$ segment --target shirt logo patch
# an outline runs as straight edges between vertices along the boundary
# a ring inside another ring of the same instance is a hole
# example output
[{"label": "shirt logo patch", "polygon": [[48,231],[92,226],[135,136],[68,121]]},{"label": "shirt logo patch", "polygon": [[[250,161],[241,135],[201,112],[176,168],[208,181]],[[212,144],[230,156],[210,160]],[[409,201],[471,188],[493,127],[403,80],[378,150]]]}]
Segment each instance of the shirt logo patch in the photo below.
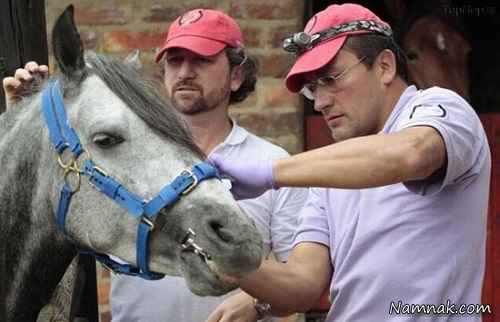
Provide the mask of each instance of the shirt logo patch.
[{"label": "shirt logo patch", "polygon": [[446,117],[447,113],[445,108],[440,104],[436,105],[429,105],[421,104],[413,107],[411,114],[410,113],[409,119],[413,119],[411,118],[421,116],[427,117],[431,116],[432,117],[438,117],[442,118]]}]

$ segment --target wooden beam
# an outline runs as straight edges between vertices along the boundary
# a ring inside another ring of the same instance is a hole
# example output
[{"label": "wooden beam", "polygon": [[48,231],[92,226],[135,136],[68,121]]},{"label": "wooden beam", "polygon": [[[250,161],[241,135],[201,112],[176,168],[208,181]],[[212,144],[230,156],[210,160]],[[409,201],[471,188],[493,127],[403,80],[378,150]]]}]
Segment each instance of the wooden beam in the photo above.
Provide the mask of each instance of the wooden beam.
[{"label": "wooden beam", "polygon": [[[2,0],[0,15],[0,78],[12,76],[17,68],[24,66],[28,61],[35,61],[41,64],[48,65],[48,52],[46,28],[45,0]],[[75,279],[70,281],[77,292],[72,292],[73,296],[67,301],[72,301],[70,316],[71,320],[75,317],[82,317],[91,322],[98,321],[95,266],[95,262],[93,258],[84,257],[80,258],[81,264],[78,265]],[[5,98],[3,87],[0,86],[0,114],[5,111]],[[0,294],[4,293],[0,284]],[[0,316],[4,316],[4,312],[0,312]],[[0,259],[5,262],[5,257]]]},{"label": "wooden beam", "polygon": [[[46,27],[45,10],[45,0],[3,0],[0,12],[0,77],[3,78],[14,74],[15,70],[29,61],[33,60],[43,64],[48,64],[48,57]],[[0,114],[5,110],[5,104],[3,88],[0,88]]]}]

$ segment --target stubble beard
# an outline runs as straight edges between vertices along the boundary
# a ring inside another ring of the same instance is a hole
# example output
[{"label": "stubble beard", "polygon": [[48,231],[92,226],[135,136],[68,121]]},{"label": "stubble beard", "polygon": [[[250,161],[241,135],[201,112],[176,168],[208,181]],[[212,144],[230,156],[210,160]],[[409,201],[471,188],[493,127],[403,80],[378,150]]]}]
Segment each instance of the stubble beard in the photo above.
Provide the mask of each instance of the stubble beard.
[{"label": "stubble beard", "polygon": [[186,104],[180,102],[176,99],[174,94],[172,99],[172,103],[177,110],[182,114],[191,116],[194,115],[204,113],[211,111],[215,109],[223,104],[227,104],[231,91],[228,81],[222,87],[206,96],[202,95],[192,102]]}]

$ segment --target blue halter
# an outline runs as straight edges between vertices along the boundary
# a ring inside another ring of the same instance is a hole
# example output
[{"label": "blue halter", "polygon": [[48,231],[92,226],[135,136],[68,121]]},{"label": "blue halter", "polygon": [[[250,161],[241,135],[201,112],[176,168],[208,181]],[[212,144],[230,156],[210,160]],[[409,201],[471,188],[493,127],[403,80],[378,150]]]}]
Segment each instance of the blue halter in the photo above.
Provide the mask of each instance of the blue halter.
[{"label": "blue halter", "polygon": [[[80,251],[91,254],[104,265],[117,273],[136,276],[151,280],[163,278],[164,274],[148,271],[148,246],[149,234],[154,228],[154,219],[160,210],[165,207],[174,204],[183,194],[187,194],[200,182],[207,179],[218,177],[218,172],[213,166],[205,162],[199,163],[189,170],[185,170],[170,183],[162,189],[157,196],[148,202],[132,193],[94,164],[87,152],[82,146],[78,136],[69,123],[65,110],[58,82],[54,82],[44,89],[42,96],[42,109],[49,131],[50,138],[59,156],[57,161],[64,170],[64,184],[60,192],[60,197],[57,212],[57,227],[65,233],[65,222],[71,198],[80,188],[81,175],[87,175],[90,183],[103,193],[128,211],[131,215],[139,220],[136,249],[137,255],[137,266],[119,263],[111,259],[108,255],[89,251]],[[64,162],[62,158],[63,154],[68,148],[72,155],[70,162]],[[83,162],[83,168],[77,163],[82,154],[87,154],[87,158]],[[69,175],[76,177],[76,182],[71,183]]]}]

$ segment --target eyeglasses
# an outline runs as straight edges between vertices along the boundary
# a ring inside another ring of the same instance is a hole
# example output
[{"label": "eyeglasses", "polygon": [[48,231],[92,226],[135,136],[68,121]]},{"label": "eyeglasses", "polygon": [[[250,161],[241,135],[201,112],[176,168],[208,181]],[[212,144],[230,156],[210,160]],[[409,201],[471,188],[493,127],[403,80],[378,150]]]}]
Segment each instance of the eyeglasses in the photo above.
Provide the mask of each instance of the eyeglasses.
[{"label": "eyeglasses", "polygon": [[339,80],[341,80],[347,73],[366,59],[366,57],[363,57],[354,64],[348,67],[338,74],[336,75],[328,75],[320,77],[313,81],[306,83],[302,89],[301,92],[304,96],[310,100],[314,100],[316,91],[318,87],[322,86],[323,87],[328,87],[331,91],[335,92],[340,90],[339,84]]}]

